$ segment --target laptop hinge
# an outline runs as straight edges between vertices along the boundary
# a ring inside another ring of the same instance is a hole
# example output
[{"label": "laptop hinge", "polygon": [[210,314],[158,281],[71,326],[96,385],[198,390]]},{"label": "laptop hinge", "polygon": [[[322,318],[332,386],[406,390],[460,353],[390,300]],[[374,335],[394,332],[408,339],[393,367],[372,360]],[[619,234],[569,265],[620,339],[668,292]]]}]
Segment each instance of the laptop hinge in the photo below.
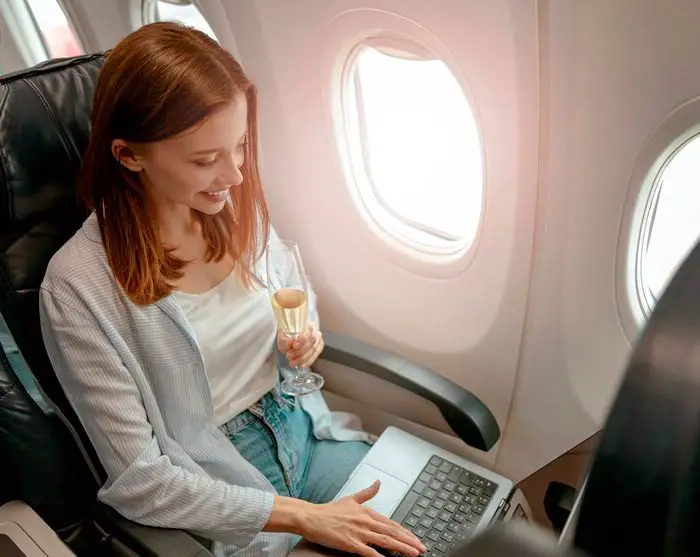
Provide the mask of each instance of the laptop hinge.
[{"label": "laptop hinge", "polygon": [[501,499],[492,519],[491,524],[502,522],[506,516],[511,505],[509,501],[511,497],[510,496],[506,499]]}]

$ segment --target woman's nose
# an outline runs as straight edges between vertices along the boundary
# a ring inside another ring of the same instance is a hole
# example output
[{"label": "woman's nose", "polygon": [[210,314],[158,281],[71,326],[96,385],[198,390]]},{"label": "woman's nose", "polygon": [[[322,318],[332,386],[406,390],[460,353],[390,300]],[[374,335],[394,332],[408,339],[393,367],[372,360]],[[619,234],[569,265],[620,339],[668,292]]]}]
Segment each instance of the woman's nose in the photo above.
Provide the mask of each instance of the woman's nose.
[{"label": "woman's nose", "polygon": [[231,185],[236,186],[240,185],[243,181],[243,176],[240,167],[234,165],[233,170],[230,177],[230,181]]},{"label": "woman's nose", "polygon": [[230,157],[228,167],[226,171],[224,178],[226,182],[229,186],[236,186],[240,185],[243,181],[243,177],[241,169],[242,164],[239,164],[235,157]]}]

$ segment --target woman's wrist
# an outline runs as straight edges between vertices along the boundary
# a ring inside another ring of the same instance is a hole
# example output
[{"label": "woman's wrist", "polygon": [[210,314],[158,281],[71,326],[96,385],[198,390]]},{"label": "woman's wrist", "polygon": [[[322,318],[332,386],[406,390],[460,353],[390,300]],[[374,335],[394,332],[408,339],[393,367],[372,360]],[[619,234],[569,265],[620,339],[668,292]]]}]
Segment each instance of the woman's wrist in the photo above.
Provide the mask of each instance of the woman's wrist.
[{"label": "woman's wrist", "polygon": [[303,535],[302,529],[304,524],[308,524],[309,516],[315,505],[305,501],[288,497],[279,496],[275,496],[272,511],[263,531],[270,532],[279,532],[290,533],[298,535]]}]

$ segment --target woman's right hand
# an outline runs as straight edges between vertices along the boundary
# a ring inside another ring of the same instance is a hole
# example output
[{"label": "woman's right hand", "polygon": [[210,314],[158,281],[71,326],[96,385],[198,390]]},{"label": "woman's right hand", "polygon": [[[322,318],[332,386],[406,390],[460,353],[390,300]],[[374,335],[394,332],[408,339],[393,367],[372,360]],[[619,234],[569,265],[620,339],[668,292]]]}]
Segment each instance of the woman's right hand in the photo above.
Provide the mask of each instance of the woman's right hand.
[{"label": "woman's right hand", "polygon": [[425,547],[415,535],[397,523],[362,504],[374,497],[379,492],[380,482],[376,480],[371,486],[361,491],[333,502],[311,506],[298,525],[301,534],[305,539],[327,547],[357,554],[366,557],[381,557],[379,553],[370,546],[380,547],[413,557],[425,552]]}]

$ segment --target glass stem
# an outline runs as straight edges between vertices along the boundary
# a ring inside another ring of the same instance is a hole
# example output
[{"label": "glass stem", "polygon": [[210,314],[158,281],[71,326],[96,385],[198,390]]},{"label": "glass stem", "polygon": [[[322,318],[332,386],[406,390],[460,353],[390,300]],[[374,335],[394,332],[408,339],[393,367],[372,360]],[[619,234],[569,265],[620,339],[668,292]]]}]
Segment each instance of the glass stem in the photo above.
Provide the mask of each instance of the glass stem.
[{"label": "glass stem", "polygon": [[[295,372],[294,381],[301,382],[302,379],[305,373],[305,369],[302,365],[297,365],[292,368],[296,371]],[[295,334],[291,336],[294,341],[298,338],[299,334]]]},{"label": "glass stem", "polygon": [[299,365],[295,366],[296,376],[295,374],[294,380],[300,383],[305,373],[305,368]]}]

